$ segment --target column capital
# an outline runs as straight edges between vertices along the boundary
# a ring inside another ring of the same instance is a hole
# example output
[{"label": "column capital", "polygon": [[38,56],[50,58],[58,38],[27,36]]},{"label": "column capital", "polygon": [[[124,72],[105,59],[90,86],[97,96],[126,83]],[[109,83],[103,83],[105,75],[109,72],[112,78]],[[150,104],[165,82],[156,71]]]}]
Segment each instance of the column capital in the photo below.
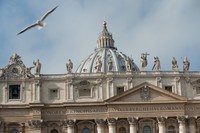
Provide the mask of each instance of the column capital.
[{"label": "column capital", "polygon": [[181,124],[185,124],[186,123],[186,119],[185,116],[177,116],[178,123]]},{"label": "column capital", "polygon": [[116,118],[107,118],[107,121],[109,125],[115,125],[116,123]]},{"label": "column capital", "polygon": [[65,127],[73,127],[75,123],[75,120],[63,120],[63,122],[62,122]]},{"label": "column capital", "polygon": [[29,127],[38,129],[42,127],[43,123],[43,120],[39,119],[40,120],[32,120],[28,121],[28,125]]},{"label": "column capital", "polygon": [[157,120],[158,124],[165,124],[165,122],[166,118],[162,117],[157,117]]},{"label": "column capital", "polygon": [[105,124],[105,120],[101,119],[95,119],[95,121],[98,127],[99,126],[103,126]]},{"label": "column capital", "polygon": [[195,117],[189,117],[188,119],[188,123],[191,125],[195,125],[196,124],[196,120]]},{"label": "column capital", "polygon": [[130,125],[136,125],[138,120],[137,118],[133,117],[128,117],[127,119]]}]

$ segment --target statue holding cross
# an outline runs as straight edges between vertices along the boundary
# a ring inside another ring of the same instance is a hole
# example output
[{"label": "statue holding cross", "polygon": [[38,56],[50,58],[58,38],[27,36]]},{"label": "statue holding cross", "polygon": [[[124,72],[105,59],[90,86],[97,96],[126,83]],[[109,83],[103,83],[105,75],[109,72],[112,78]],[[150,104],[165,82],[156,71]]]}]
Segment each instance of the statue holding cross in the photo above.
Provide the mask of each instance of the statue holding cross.
[{"label": "statue holding cross", "polygon": [[144,69],[147,65],[148,64],[147,59],[147,55],[149,55],[147,52],[146,53],[142,53],[141,56],[141,60],[140,58],[141,64],[141,68]]}]

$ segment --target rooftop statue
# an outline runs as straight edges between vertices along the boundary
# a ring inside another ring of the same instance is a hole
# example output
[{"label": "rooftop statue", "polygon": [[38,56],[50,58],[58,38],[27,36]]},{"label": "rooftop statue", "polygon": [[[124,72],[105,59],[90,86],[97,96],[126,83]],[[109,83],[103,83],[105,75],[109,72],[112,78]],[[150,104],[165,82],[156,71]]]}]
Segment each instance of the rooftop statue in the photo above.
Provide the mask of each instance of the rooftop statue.
[{"label": "rooftop statue", "polygon": [[186,56],[183,61],[183,71],[189,71],[190,63],[187,58]]},{"label": "rooftop statue", "polygon": [[36,60],[38,61],[33,61],[33,63],[35,66],[35,74],[38,75],[40,74],[41,68],[41,62],[40,64],[39,59]]},{"label": "rooftop statue", "polygon": [[148,52],[145,53],[143,53],[142,52],[140,61],[141,63],[141,68],[144,69],[145,69],[145,66],[146,68],[148,63],[147,60],[147,55],[150,55],[146,53]]},{"label": "rooftop statue", "polygon": [[67,72],[70,73],[71,73],[73,68],[73,64],[70,58],[66,64]]},{"label": "rooftop statue", "polygon": [[160,71],[161,68],[160,63],[159,57],[154,57],[154,65],[152,69],[152,70],[159,71]]},{"label": "rooftop statue", "polygon": [[172,62],[172,70],[174,71],[178,71],[177,59],[176,61],[175,57],[173,57]]}]

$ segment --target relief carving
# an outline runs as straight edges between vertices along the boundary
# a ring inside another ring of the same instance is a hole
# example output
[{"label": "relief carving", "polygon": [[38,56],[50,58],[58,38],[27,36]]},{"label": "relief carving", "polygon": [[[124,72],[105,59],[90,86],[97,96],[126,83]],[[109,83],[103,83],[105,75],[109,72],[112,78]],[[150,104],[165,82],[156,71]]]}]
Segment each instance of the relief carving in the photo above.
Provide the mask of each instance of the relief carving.
[{"label": "relief carving", "polygon": [[177,116],[178,123],[183,124],[187,123],[186,122],[186,120],[185,116]]},{"label": "relief carving", "polygon": [[103,126],[105,123],[106,122],[102,119],[95,119],[96,124],[99,126]]},{"label": "relief carving", "polygon": [[128,117],[127,119],[130,125],[136,125],[138,121],[138,119],[134,117]]},{"label": "relief carving", "polygon": [[165,124],[165,118],[163,117],[157,117],[157,120],[159,124]]},{"label": "relief carving", "polygon": [[30,120],[29,122],[28,120],[28,125],[29,127],[38,129],[42,127],[43,123],[43,120]]},{"label": "relief carving", "polygon": [[73,127],[75,124],[75,120],[63,120],[62,123],[63,126],[68,127]]},{"label": "relief carving", "polygon": [[107,121],[109,125],[117,124],[116,123],[117,120],[114,118],[107,118]]},{"label": "relief carving", "polygon": [[144,86],[146,87],[141,88],[140,95],[143,100],[149,100],[150,96],[150,90],[148,86]]}]

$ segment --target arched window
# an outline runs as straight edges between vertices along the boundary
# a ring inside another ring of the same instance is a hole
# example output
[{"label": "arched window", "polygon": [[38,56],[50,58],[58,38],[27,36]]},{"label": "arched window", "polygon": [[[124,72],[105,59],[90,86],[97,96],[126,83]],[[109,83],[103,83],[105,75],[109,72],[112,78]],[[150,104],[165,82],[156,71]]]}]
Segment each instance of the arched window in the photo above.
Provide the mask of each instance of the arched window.
[{"label": "arched window", "polygon": [[167,133],[175,133],[175,127],[173,126],[169,126],[168,129]]},{"label": "arched window", "polygon": [[119,129],[119,133],[126,133],[126,128],[124,127],[120,127]]},{"label": "arched window", "polygon": [[55,129],[52,129],[50,133],[57,133],[59,132]]},{"label": "arched window", "polygon": [[91,133],[90,129],[88,128],[83,128],[81,132],[82,133]]},{"label": "arched window", "polygon": [[151,129],[150,126],[144,126],[143,129],[143,133],[151,133]]},{"label": "arched window", "polygon": [[12,129],[10,133],[19,133],[17,129]]}]

